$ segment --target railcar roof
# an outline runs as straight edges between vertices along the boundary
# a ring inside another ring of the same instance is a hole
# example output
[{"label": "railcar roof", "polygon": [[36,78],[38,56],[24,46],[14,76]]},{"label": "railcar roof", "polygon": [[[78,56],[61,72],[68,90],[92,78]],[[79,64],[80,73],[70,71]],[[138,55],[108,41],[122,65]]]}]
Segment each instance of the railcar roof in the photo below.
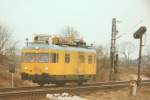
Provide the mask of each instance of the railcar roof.
[{"label": "railcar roof", "polygon": [[29,43],[27,47],[26,45],[23,49],[24,50],[37,50],[35,49],[45,50],[49,49],[54,50],[61,50],[72,51],[87,52],[96,52],[94,48],[92,47],[74,47],[65,45],[61,45],[47,44],[41,44],[37,43],[39,44],[35,43],[30,43],[30,45]]}]

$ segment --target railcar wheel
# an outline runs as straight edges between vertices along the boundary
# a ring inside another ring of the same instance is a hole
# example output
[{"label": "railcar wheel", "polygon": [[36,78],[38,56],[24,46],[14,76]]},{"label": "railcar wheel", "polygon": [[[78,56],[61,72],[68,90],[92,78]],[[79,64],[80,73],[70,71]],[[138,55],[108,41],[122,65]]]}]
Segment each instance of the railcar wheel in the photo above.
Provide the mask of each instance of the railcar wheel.
[{"label": "railcar wheel", "polygon": [[83,82],[82,81],[78,81],[77,84],[79,85],[83,85]]},{"label": "railcar wheel", "polygon": [[41,82],[37,84],[40,85],[42,88],[44,85],[45,84]]},{"label": "railcar wheel", "polygon": [[65,84],[65,82],[56,82],[56,84],[55,82],[56,86],[64,86]]}]

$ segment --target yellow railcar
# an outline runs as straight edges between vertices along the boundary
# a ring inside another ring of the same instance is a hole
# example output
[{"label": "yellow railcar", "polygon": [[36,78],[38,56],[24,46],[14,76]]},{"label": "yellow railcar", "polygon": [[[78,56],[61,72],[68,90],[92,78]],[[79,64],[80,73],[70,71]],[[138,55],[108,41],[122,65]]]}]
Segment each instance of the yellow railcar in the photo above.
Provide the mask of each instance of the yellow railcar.
[{"label": "yellow railcar", "polygon": [[96,50],[90,47],[77,47],[62,45],[46,44],[32,43],[22,49],[22,55],[21,72],[21,76],[23,80],[30,80],[35,83],[37,83],[40,85],[48,84],[49,83],[62,84],[68,82],[77,82],[80,84],[90,79],[95,77],[96,71]]}]

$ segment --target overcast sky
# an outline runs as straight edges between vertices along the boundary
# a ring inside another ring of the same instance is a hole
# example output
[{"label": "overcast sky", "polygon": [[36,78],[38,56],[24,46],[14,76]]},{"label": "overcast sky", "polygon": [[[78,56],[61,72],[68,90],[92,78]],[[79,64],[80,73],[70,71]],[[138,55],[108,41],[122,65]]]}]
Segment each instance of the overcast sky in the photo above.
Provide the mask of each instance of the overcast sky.
[{"label": "overcast sky", "polygon": [[[22,46],[26,37],[30,37],[35,33],[59,34],[64,27],[67,26],[71,26],[78,30],[81,36],[82,37],[89,43],[93,43],[93,42],[97,45],[102,45],[106,46],[110,43],[111,29],[111,22],[113,17],[117,18],[120,22],[121,21],[118,25],[119,35],[123,35],[120,39],[116,40],[120,43],[124,41],[129,41],[136,42],[133,38],[132,33],[133,32],[141,25],[145,25],[148,27],[150,24],[150,17],[148,11],[150,5],[145,1],[147,0],[0,0],[0,22],[5,25],[9,26],[10,30],[14,37],[14,39],[19,41],[19,46]],[[122,34],[127,34],[125,35]]]}]

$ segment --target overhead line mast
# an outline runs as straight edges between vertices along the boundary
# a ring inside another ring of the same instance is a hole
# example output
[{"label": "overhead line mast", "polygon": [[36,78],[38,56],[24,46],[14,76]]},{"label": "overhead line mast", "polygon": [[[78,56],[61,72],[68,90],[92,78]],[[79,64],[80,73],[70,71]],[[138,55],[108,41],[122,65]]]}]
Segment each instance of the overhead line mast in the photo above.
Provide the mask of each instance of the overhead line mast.
[{"label": "overhead line mast", "polygon": [[111,41],[110,55],[110,72],[109,79],[110,81],[114,80],[114,74],[117,73],[117,68],[118,58],[118,54],[116,52],[116,41],[117,37],[116,37],[118,32],[116,26],[116,21],[117,23],[116,18],[113,18],[112,21],[112,28]]}]

